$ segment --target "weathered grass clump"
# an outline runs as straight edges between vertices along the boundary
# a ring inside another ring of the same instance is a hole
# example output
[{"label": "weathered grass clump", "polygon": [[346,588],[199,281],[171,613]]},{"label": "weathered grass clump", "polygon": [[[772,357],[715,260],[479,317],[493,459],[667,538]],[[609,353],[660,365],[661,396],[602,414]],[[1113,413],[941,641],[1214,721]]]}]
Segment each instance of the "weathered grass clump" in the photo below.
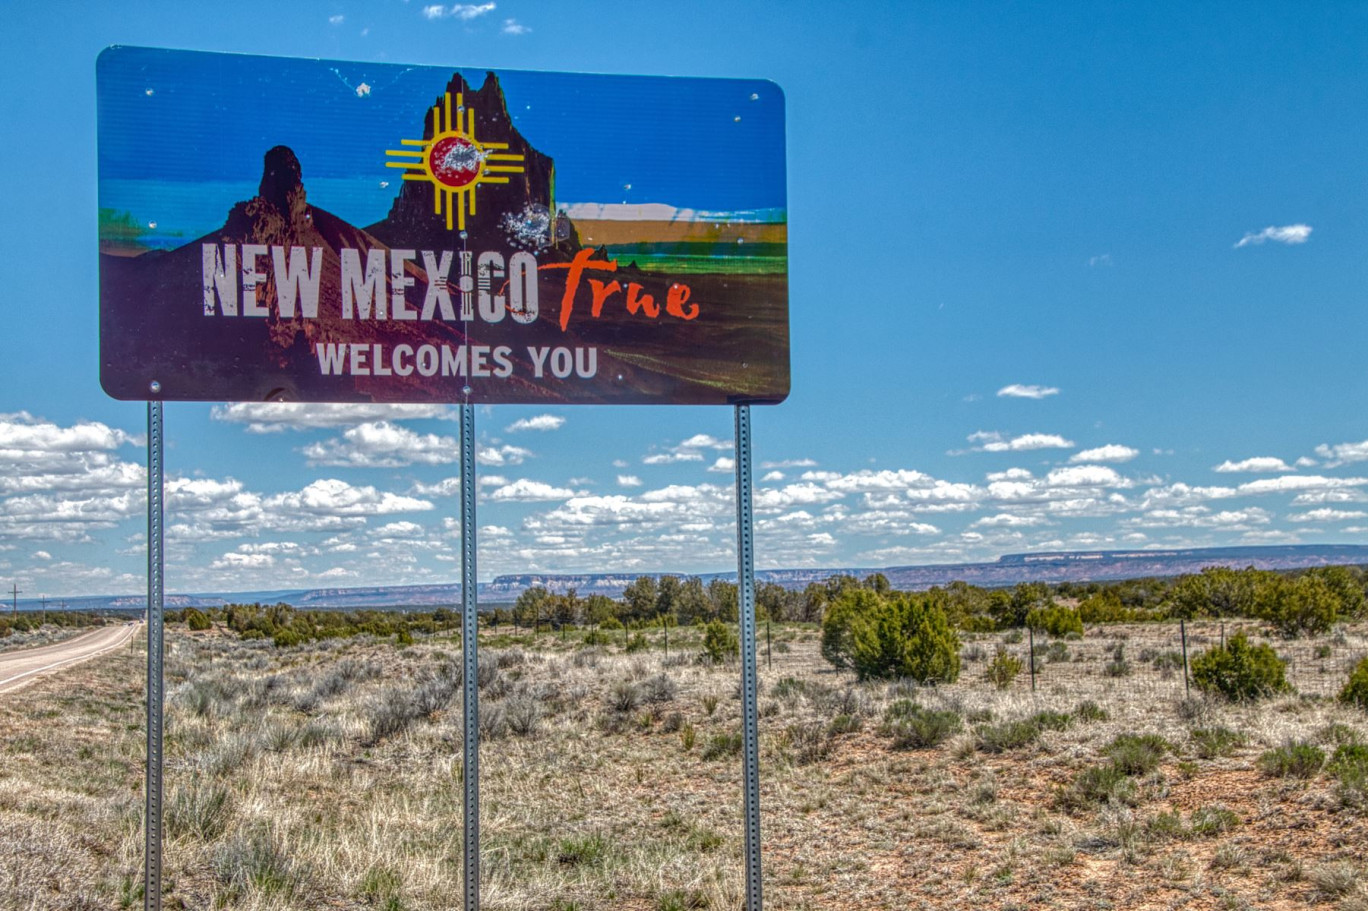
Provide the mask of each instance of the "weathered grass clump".
[{"label": "weathered grass clump", "polygon": [[1364,657],[1355,667],[1349,678],[1337,697],[1340,702],[1346,705],[1351,705],[1368,712],[1368,657]]},{"label": "weathered grass clump", "polygon": [[891,704],[886,711],[882,731],[892,737],[892,748],[902,750],[926,749],[937,746],[962,729],[962,720],[958,713],[950,710],[929,710],[909,700],[901,699]]},{"label": "weathered grass clump", "polygon": [[1200,758],[1208,760],[1232,755],[1236,749],[1243,746],[1247,741],[1247,736],[1223,726],[1216,727],[1193,729],[1189,735],[1195,751]]},{"label": "weathered grass clump", "polygon": [[1272,777],[1309,779],[1316,776],[1325,764],[1325,753],[1319,746],[1303,741],[1293,741],[1265,752],[1258,758],[1257,765],[1264,774]]}]

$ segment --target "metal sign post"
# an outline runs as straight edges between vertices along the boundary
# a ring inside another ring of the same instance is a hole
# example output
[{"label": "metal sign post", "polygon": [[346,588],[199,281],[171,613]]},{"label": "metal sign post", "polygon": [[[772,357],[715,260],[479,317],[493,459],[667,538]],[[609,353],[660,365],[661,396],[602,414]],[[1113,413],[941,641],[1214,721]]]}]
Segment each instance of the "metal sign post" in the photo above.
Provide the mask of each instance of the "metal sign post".
[{"label": "metal sign post", "polygon": [[460,470],[462,543],[462,626],[464,733],[464,911],[478,911],[480,870],[479,833],[479,772],[477,607],[476,554],[476,509],[474,405],[465,402],[461,406],[461,466]]},{"label": "metal sign post", "polygon": [[[159,401],[148,401],[148,500],[147,719],[144,905],[145,911],[161,911],[163,752],[164,639],[163,634],[164,557],[163,538],[163,404]],[[155,381],[152,391],[158,392]]]},{"label": "metal sign post", "polygon": [[761,911],[763,906],[760,832],[756,636],[753,535],[750,405],[740,404],[735,407],[735,460],[737,487],[738,588],[740,613],[743,707],[744,797],[747,900],[746,911]]}]

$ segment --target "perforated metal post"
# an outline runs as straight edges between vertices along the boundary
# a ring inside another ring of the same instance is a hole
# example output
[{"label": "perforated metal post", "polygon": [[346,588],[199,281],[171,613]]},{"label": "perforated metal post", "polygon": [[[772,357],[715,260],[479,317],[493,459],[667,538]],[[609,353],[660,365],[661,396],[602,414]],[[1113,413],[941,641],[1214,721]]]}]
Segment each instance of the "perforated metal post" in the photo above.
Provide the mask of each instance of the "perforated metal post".
[{"label": "perforated metal post", "polygon": [[163,544],[163,407],[160,401],[148,401],[148,594],[147,617],[147,729],[144,904],[145,911],[161,911],[161,900],[163,761],[163,658],[164,549]]},{"label": "perforated metal post", "polygon": [[735,407],[735,457],[737,497],[738,569],[738,590],[740,614],[743,711],[743,763],[747,900],[746,911],[761,911],[763,904],[760,829],[758,743],[757,677],[752,492],[750,405],[741,404]]},{"label": "perforated metal post", "polygon": [[476,515],[474,405],[465,402],[461,407],[461,475],[462,579],[462,631],[464,714],[464,911],[475,911],[479,908],[480,864],[479,837],[479,779],[478,682],[476,548]]}]

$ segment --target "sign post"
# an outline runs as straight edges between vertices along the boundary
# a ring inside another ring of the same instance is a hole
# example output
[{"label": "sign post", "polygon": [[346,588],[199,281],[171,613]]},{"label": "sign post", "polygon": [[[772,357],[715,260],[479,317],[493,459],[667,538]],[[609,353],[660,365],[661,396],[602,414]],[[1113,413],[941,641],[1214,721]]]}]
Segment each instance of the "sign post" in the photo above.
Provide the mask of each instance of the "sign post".
[{"label": "sign post", "polygon": [[464,905],[476,911],[480,891],[478,649],[474,408],[481,404],[686,404],[735,406],[748,911],[761,911],[757,690],[750,406],[783,402],[790,387],[784,96],[768,81],[493,71],[111,47],[98,58],[101,385],[114,399],[149,402],[148,760],[146,890],[148,911],[160,907],[162,698],[162,402],[169,401],[380,403],[460,404],[464,754]]},{"label": "sign post", "polygon": [[476,566],[476,503],[474,406],[467,403],[460,406],[461,444],[460,468],[462,547],[462,625],[464,758],[463,776],[464,794],[464,908],[468,911],[479,909],[480,864],[479,841],[479,750],[477,581]]},{"label": "sign post", "polygon": [[[151,400],[147,404],[148,439],[148,526],[147,695],[144,911],[161,911],[163,765],[164,651],[163,618],[164,596],[163,403]],[[151,388],[155,395],[157,385],[154,381]]]},{"label": "sign post", "polygon": [[743,713],[743,775],[747,900],[746,911],[759,911],[763,907],[760,829],[758,745],[757,673],[752,494],[750,405],[738,403],[735,407],[735,451],[738,547],[738,596],[740,612]]}]

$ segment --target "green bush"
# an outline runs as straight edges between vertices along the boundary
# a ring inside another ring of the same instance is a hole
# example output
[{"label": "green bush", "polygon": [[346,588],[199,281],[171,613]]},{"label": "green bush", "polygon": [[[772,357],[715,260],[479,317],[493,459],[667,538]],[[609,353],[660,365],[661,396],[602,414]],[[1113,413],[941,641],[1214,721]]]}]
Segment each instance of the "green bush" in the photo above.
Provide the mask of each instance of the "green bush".
[{"label": "green bush", "polygon": [[1258,589],[1255,598],[1254,611],[1257,616],[1273,624],[1281,634],[1290,638],[1302,635],[1316,635],[1328,631],[1338,618],[1341,598],[1324,577],[1309,573],[1295,578],[1273,575]]},{"label": "green bush", "polygon": [[1310,743],[1297,741],[1267,751],[1258,758],[1258,766],[1263,773],[1271,777],[1283,777],[1310,778],[1315,776],[1325,764],[1325,754],[1321,748]]},{"label": "green bush", "polygon": [[1055,638],[1063,638],[1070,634],[1083,635],[1083,623],[1078,611],[1057,605],[1033,609],[1026,615],[1026,625],[1036,631],[1042,631]]},{"label": "green bush", "polygon": [[1208,760],[1223,756],[1227,756],[1246,742],[1246,738],[1240,733],[1225,727],[1217,727],[1191,730],[1190,736],[1198,757]]},{"label": "green bush", "polygon": [[739,654],[739,645],[736,633],[730,626],[719,620],[708,621],[704,631],[703,644],[703,655],[705,659],[714,664],[723,662],[727,657]]},{"label": "green bush", "polygon": [[1104,804],[1112,804],[1134,806],[1137,802],[1135,782],[1115,764],[1086,767],[1076,773],[1070,784],[1058,793],[1058,802],[1065,810],[1085,810]]},{"label": "green bush", "polygon": [[859,678],[910,679],[920,684],[949,683],[958,679],[960,663],[959,654],[960,642],[942,607],[930,598],[895,592],[869,603],[863,603],[850,618],[850,660]]},{"label": "green bush", "polygon": [[985,674],[986,679],[999,689],[1008,689],[1023,668],[1023,662],[999,646],[994,657],[986,669]]},{"label": "green bush", "polygon": [[183,613],[185,622],[188,628],[193,631],[203,631],[208,630],[213,626],[210,620],[204,613],[193,607],[187,607]]},{"label": "green bush", "polygon": [[848,589],[829,604],[823,616],[820,648],[822,656],[837,668],[848,669],[853,667],[852,653],[853,649],[853,626],[858,617],[876,609],[881,599],[872,591],[864,589]]},{"label": "green bush", "polygon": [[1251,645],[1244,633],[1240,632],[1231,637],[1223,646],[1216,646],[1196,656],[1191,663],[1192,680],[1199,689],[1219,693],[1232,700],[1239,701],[1255,700],[1291,690],[1285,676],[1286,662],[1267,644]]},{"label": "green bush", "polygon": [[898,700],[885,713],[884,731],[893,737],[893,749],[925,749],[939,745],[962,728],[960,716],[954,711],[939,711],[926,709],[908,700]]},{"label": "green bush", "polygon": [[975,745],[980,751],[988,753],[1000,753],[1034,744],[1039,740],[1041,729],[1036,725],[1028,721],[1013,721],[994,725],[990,724],[981,725],[975,728]]},{"label": "green bush", "polygon": [[1356,666],[1345,685],[1338,695],[1338,699],[1342,704],[1355,706],[1368,712],[1368,658],[1364,658]]},{"label": "green bush", "polygon": [[1093,700],[1085,700],[1076,707],[1073,713],[1075,717],[1084,722],[1101,722],[1109,719],[1109,713]]},{"label": "green bush", "polygon": [[1103,753],[1109,757],[1117,768],[1127,775],[1141,775],[1148,774],[1157,768],[1170,747],[1164,738],[1155,734],[1121,734],[1116,737],[1104,748]]}]

